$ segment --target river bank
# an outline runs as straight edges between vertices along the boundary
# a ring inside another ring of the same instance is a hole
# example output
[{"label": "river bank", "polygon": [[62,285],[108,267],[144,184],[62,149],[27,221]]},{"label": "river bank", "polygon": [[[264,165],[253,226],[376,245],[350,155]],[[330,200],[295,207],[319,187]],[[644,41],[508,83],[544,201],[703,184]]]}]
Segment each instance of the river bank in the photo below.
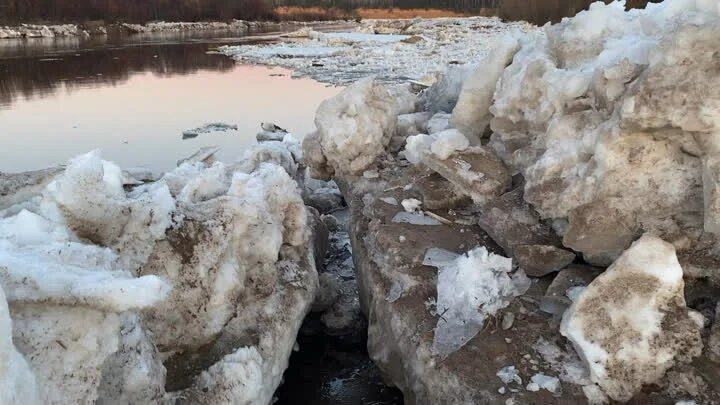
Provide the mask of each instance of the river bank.
[{"label": "river bank", "polygon": [[251,33],[271,31],[286,31],[288,27],[325,26],[350,23],[346,20],[305,22],[299,21],[285,21],[281,22],[233,20],[229,22],[150,22],[143,24],[120,23],[114,24],[64,24],[54,25],[32,24],[23,24],[16,26],[0,26],[0,39],[45,38],[82,37],[100,35],[158,33],[205,31],[225,31],[239,33]]}]

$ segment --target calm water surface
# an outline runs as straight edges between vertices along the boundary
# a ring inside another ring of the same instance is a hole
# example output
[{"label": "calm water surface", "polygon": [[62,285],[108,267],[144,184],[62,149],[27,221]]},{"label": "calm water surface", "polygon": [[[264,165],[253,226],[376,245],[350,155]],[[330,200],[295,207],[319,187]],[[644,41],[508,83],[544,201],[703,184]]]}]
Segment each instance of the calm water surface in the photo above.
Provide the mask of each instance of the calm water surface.
[{"label": "calm water surface", "polygon": [[[158,171],[171,170],[177,160],[204,146],[217,145],[222,147],[219,158],[230,161],[253,143],[261,121],[273,122],[301,136],[314,129],[314,112],[321,101],[339,92],[340,88],[327,86],[307,79],[291,79],[289,71],[277,68],[238,65],[226,56],[206,53],[222,44],[264,40],[263,36],[237,37],[230,33],[206,33],[199,34],[140,35],[122,38],[58,39],[0,41],[0,171],[12,172],[37,169],[63,163],[75,155],[100,147],[105,159],[115,161],[123,167],[143,166]],[[182,131],[210,122],[224,122],[238,125],[238,131],[205,134],[193,139],[182,140]]]}]

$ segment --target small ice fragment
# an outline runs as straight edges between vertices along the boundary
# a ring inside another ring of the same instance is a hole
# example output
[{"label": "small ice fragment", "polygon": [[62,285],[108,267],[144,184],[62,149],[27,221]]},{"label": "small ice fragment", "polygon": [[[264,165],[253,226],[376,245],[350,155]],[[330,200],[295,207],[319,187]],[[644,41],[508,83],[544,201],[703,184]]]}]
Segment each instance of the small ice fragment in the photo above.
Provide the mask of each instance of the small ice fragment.
[{"label": "small ice fragment", "polygon": [[414,198],[409,198],[411,199],[404,199],[401,203],[406,212],[417,212],[422,204],[422,202]]},{"label": "small ice fragment", "polygon": [[398,200],[393,197],[381,197],[380,200],[390,205],[398,205]]},{"label": "small ice fragment", "polygon": [[518,384],[522,384],[522,380],[519,375],[519,371],[514,367],[516,366],[506,366],[499,370],[496,374],[501,380],[504,384],[508,384],[512,382],[516,382]]},{"label": "small ice fragment", "polygon": [[404,291],[404,285],[402,281],[398,280],[393,280],[390,290],[387,295],[386,301],[390,302],[394,302],[401,297]]},{"label": "small ice fragment", "polygon": [[580,294],[584,291],[586,287],[584,286],[573,286],[575,287],[568,288],[566,292],[566,296],[572,301],[575,301]]},{"label": "small ice fragment", "polygon": [[367,170],[363,172],[363,177],[369,179],[374,179],[379,177],[379,174],[377,170]]},{"label": "small ice fragment", "polygon": [[456,258],[461,255],[444,249],[438,248],[430,248],[426,250],[425,254],[422,265],[437,267],[444,266],[451,264]]},{"label": "small ice fragment", "polygon": [[512,281],[517,291],[517,295],[522,295],[526,293],[529,288],[530,288],[532,281],[525,273],[522,269],[518,269],[511,276]]},{"label": "small ice fragment", "polygon": [[546,375],[541,373],[538,373],[531,377],[531,383],[528,384],[526,388],[529,391],[539,391],[539,389],[544,389],[552,393],[558,393],[560,386],[560,382],[558,378]]},{"label": "small ice fragment", "polygon": [[508,312],[503,315],[501,326],[503,330],[507,330],[511,328],[514,322],[515,318],[515,316],[513,312]]},{"label": "small ice fragment", "polygon": [[404,212],[399,212],[390,220],[394,223],[406,223],[416,225],[442,225],[442,223],[435,219],[421,214],[410,213],[402,211]]}]

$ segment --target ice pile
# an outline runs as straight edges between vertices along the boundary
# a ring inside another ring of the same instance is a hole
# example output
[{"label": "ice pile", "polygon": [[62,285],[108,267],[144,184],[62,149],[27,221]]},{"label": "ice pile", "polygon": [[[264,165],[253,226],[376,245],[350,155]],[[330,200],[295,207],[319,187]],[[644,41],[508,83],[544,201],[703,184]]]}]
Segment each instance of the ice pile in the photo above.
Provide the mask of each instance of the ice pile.
[{"label": "ice pile", "polygon": [[323,33],[311,30],[303,30],[281,44],[244,45],[219,47],[219,51],[239,61],[287,67],[298,77],[311,77],[319,81],[335,84],[349,84],[369,75],[376,75],[381,82],[399,83],[411,79],[421,79],[429,74],[433,75],[450,62],[469,63],[484,55],[496,39],[506,33],[527,31],[535,29],[527,23],[502,23],[498,18],[475,17],[471,18],[452,18],[397,20],[367,20],[355,32],[337,33]]},{"label": "ice pile", "polygon": [[[694,305],[705,300],[714,304],[718,297],[694,286],[698,282],[718,286],[720,263],[720,185],[720,79],[717,52],[720,47],[720,9],[715,1],[667,0],[639,10],[624,11],[624,2],[596,3],[573,18],[498,41],[491,53],[479,52],[469,56],[465,65],[449,67],[430,87],[420,93],[414,108],[394,118],[382,112],[398,113],[389,99],[377,100],[372,94],[387,94],[366,79],[361,86],[351,86],[330,105],[323,106],[317,115],[318,134],[303,146],[310,167],[327,176],[340,175],[347,184],[356,181],[368,189],[365,173],[419,173],[430,170],[451,184],[453,190],[472,198],[480,227],[520,266],[539,278],[557,272],[563,298],[569,287],[587,286],[572,291],[573,303],[562,328],[591,369],[592,380],[613,400],[628,400],[650,383],[662,384],[669,368],[684,364],[702,351],[700,316],[686,308],[683,286],[684,276]],[[441,303],[444,290],[461,300],[463,288],[447,289],[445,277],[460,277],[460,268],[438,278],[438,326],[435,337],[442,336],[448,313],[464,321],[449,329],[464,341],[472,337],[484,314],[458,314],[452,302]],[[499,287],[486,295],[503,302],[511,294]],[[480,293],[468,297],[481,300],[463,308],[476,308],[492,301]],[[387,29],[387,33],[410,33],[414,24]],[[567,273],[575,260],[586,262],[571,269],[588,277],[569,277]],[[590,384],[584,390],[598,398],[598,390]],[[594,275],[613,264],[595,283]],[[537,389],[550,380],[539,377]],[[416,196],[396,194],[398,201]],[[416,167],[406,170],[404,158]]]},{"label": "ice pile", "polygon": [[79,28],[76,24],[45,25],[21,24],[23,25],[13,27],[7,26],[0,26],[0,39],[33,38],[73,37],[76,36],[85,36],[89,35],[89,32]]},{"label": "ice pile", "polygon": [[233,20],[230,22],[171,22],[160,21],[150,22],[144,25],[125,23],[120,24],[121,27],[130,32],[135,33],[158,32],[183,31],[221,30],[249,31],[250,27],[250,23],[242,20]]},{"label": "ice pile", "polygon": [[704,271],[718,268],[715,256],[701,258],[697,251],[701,239],[714,239],[712,223],[718,213],[714,210],[716,179],[713,163],[719,94],[715,74],[706,79],[707,72],[716,68],[717,62],[711,55],[718,46],[720,23],[717,6],[699,2],[668,1],[650,5],[644,10],[623,11],[621,3],[595,4],[587,11],[523,39],[511,65],[505,70],[497,85],[492,108],[490,146],[514,172],[521,172],[526,180],[525,198],[545,218],[568,223],[560,228],[564,245],[582,253],[590,262],[608,265],[642,232],[650,231],[677,244],[682,265]]},{"label": "ice pile", "polygon": [[46,184],[41,192],[25,193],[22,201],[15,200],[0,216],[0,293],[0,325],[0,398],[3,403],[159,403],[181,396],[191,403],[269,403],[285,369],[297,330],[312,302],[318,284],[305,208],[293,176],[298,167],[291,153],[277,142],[253,147],[235,164],[188,161],[156,181],[125,189],[122,170],[95,151],[71,160],[63,172],[54,171],[31,186]]}]

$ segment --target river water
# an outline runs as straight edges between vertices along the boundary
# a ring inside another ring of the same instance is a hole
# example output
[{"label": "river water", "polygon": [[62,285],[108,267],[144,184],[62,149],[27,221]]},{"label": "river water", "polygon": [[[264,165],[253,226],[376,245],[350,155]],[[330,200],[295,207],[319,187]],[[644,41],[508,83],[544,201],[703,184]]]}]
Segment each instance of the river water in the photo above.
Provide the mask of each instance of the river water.
[{"label": "river water", "polygon": [[[64,163],[75,155],[100,148],[105,159],[114,161],[122,167],[146,167],[156,171],[165,171],[175,166],[176,161],[204,146],[221,145],[220,160],[232,160],[254,141],[261,122],[273,122],[299,136],[312,132],[314,112],[321,101],[339,92],[340,88],[327,86],[308,79],[291,79],[289,71],[278,68],[239,65],[226,56],[207,53],[220,45],[262,41],[272,38],[272,33],[244,36],[231,32],[206,32],[198,34],[148,34],[119,37],[101,37],[58,39],[0,40],[0,171],[12,172],[38,169]],[[182,139],[182,132],[211,122],[223,122],[237,126],[238,130],[205,134],[193,139]]]}]

